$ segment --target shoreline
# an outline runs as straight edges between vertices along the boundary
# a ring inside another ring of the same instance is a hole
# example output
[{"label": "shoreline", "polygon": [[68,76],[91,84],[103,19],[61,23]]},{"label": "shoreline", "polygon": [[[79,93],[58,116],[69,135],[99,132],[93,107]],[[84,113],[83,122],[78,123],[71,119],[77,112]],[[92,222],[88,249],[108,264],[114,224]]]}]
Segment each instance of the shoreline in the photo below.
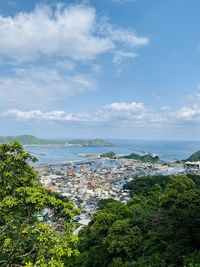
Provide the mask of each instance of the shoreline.
[{"label": "shoreline", "polygon": [[131,181],[137,177],[153,175],[174,175],[185,171],[181,168],[177,168],[160,164],[142,163],[134,160],[126,159],[119,159],[98,158],[94,159],[88,159],[49,164],[42,164],[35,167],[40,177],[40,182],[48,189],[53,192],[56,192],[66,197],[79,208],[81,209],[81,212],[77,219],[77,223],[81,225],[86,221],[89,222],[92,220],[93,216],[97,209],[100,200],[112,198],[112,199],[126,203],[130,198],[128,191],[122,187],[124,184]]}]

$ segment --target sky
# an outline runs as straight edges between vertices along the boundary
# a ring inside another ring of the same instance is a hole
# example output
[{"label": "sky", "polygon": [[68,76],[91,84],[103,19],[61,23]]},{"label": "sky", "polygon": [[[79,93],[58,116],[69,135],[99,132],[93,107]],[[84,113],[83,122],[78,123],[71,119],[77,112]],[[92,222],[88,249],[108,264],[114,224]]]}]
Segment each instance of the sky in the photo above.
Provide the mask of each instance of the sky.
[{"label": "sky", "polygon": [[99,138],[177,140],[200,140],[200,0],[170,0],[166,1],[154,0],[110,0],[66,1],[47,0],[43,1],[33,0],[0,0],[0,135],[8,135],[31,134],[45,138]]}]

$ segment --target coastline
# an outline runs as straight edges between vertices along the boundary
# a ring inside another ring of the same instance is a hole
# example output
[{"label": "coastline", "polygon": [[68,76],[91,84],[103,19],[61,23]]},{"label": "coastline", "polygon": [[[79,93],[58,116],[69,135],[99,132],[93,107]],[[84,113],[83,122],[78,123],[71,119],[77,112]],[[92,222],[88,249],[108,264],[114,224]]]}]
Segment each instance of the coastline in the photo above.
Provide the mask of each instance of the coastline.
[{"label": "coastline", "polygon": [[66,197],[77,206],[81,210],[81,214],[76,218],[77,224],[82,225],[82,223],[86,221],[89,223],[97,209],[100,200],[110,198],[126,203],[130,198],[127,190],[123,189],[123,185],[128,182],[141,176],[156,175],[170,175],[184,172],[184,169],[165,165],[160,163],[155,164],[138,162],[134,160],[126,159],[119,159],[98,158],[94,159],[88,159],[72,161],[67,161],[59,163],[47,164],[41,164],[34,167],[38,171],[40,178],[40,182],[48,189],[53,192],[56,192]]}]

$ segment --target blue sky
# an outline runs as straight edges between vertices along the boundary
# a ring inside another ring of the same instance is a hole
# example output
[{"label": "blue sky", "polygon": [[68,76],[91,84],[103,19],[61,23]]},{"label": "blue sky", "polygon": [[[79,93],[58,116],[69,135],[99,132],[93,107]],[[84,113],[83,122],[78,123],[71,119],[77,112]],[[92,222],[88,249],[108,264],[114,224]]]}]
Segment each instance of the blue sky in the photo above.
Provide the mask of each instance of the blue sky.
[{"label": "blue sky", "polygon": [[170,0],[166,1],[154,0],[116,0],[64,1],[1,0],[0,9],[0,135],[34,134],[41,137],[68,137],[96,138],[163,139],[198,140],[200,133],[200,19],[199,13],[200,5],[199,0]]}]

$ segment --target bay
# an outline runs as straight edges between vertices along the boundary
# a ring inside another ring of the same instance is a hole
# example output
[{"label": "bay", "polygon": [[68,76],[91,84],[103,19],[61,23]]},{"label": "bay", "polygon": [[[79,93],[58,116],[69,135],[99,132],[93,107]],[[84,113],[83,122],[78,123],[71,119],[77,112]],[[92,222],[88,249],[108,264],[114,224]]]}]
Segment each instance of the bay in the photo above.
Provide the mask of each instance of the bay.
[{"label": "bay", "polygon": [[112,142],[115,145],[112,147],[71,147],[63,146],[65,147],[51,146],[26,146],[25,149],[34,155],[38,158],[38,164],[60,163],[68,161],[72,161],[81,160],[85,158],[79,155],[84,154],[100,154],[105,153],[109,151],[113,151],[117,154],[125,154],[136,153],[140,154],[149,153],[154,153],[158,155],[163,160],[168,161],[172,161],[176,159],[180,160],[189,157],[193,153],[200,150],[200,141],[172,141],[138,140],[107,140]]}]

